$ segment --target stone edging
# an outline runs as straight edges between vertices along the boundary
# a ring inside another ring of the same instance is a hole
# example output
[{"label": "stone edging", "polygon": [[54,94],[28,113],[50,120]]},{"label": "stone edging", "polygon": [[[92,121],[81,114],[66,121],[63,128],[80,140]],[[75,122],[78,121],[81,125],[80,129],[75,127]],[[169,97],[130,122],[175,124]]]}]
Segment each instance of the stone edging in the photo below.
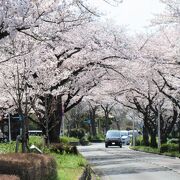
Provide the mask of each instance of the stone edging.
[{"label": "stone edging", "polygon": [[91,180],[92,179],[91,175],[92,169],[91,171],[90,165],[86,165],[84,170],[83,171],[82,175],[81,176],[78,180]]}]

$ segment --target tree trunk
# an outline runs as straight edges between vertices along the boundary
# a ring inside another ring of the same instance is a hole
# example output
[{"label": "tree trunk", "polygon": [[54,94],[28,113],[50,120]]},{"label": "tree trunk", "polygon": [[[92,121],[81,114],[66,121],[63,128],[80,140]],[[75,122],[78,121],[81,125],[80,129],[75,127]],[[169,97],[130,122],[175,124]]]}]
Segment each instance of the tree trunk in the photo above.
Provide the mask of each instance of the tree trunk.
[{"label": "tree trunk", "polygon": [[[41,125],[40,128],[41,126],[42,133],[44,140],[44,145],[48,146],[47,145],[49,144],[47,136],[48,131],[47,133],[46,131],[48,130],[44,127],[46,126]],[[45,120],[44,119],[44,121],[45,121]]]},{"label": "tree trunk", "polygon": [[26,153],[28,148],[27,147],[27,137],[28,137],[26,125],[27,117],[24,116],[22,110],[21,106],[19,106],[18,112],[21,123],[22,132],[21,136],[22,140],[22,153]]},{"label": "tree trunk", "polygon": [[118,122],[117,120],[116,126],[117,124],[117,129],[120,130],[119,120]]},{"label": "tree trunk", "polygon": [[55,118],[54,120],[53,118],[52,123],[53,121],[52,126],[55,126],[53,128],[51,127],[52,128],[49,132],[49,139],[50,143],[60,143],[60,137],[59,139],[60,133],[60,120],[58,123]]},{"label": "tree trunk", "polygon": [[95,117],[96,109],[92,108],[90,111],[91,127],[92,129],[92,135],[95,136],[97,135],[96,128]]},{"label": "tree trunk", "polygon": [[55,98],[55,110],[53,114],[52,112],[52,116],[50,118],[51,120],[49,126],[49,139],[50,143],[59,143],[60,141],[60,137],[59,139],[60,134],[60,130],[62,122],[63,111],[62,104],[62,98],[60,95]]},{"label": "tree trunk", "polygon": [[157,134],[153,133],[149,136],[151,136],[150,146],[156,148],[157,146],[156,135]]},{"label": "tree trunk", "polygon": [[144,125],[143,128],[143,143],[145,146],[149,146],[149,137],[147,129]]},{"label": "tree trunk", "polygon": [[25,119],[23,115],[21,115],[22,121],[22,153],[26,153],[28,148],[27,147],[27,141],[28,135],[26,126],[26,122],[27,120],[25,116]]},{"label": "tree trunk", "polygon": [[107,112],[105,112],[105,131],[107,132],[109,129],[109,116]]}]

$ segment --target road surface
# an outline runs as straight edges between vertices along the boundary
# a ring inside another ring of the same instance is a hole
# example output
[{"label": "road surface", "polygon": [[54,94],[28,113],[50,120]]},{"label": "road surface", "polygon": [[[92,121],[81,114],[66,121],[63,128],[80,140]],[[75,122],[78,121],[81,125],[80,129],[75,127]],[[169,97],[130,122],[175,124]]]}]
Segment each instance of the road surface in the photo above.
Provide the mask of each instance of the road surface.
[{"label": "road surface", "polygon": [[101,180],[180,180],[180,159],[176,158],[159,155],[141,152],[130,150],[127,145],[121,148],[117,147],[111,147],[105,148],[104,143],[95,143],[89,146],[78,146],[78,149],[83,156],[88,160],[92,168],[97,175],[99,175]]}]

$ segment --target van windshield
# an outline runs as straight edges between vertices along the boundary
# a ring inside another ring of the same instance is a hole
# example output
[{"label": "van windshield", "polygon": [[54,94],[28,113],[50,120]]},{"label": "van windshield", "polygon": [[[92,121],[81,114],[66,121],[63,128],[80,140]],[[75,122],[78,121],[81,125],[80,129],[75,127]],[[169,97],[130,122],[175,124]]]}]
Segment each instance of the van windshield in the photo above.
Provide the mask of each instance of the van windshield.
[{"label": "van windshield", "polygon": [[120,132],[116,131],[117,132],[107,132],[106,137],[109,138],[119,138],[120,136]]}]

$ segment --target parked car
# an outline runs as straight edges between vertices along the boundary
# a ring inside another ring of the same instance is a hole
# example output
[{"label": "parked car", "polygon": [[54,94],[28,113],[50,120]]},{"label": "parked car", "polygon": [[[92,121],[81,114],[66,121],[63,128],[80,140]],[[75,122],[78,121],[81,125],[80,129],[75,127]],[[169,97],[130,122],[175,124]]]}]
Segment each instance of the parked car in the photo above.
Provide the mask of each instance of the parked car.
[{"label": "parked car", "polygon": [[130,144],[130,139],[129,132],[126,130],[120,130],[121,137],[122,141],[123,144],[128,145]]},{"label": "parked car", "polygon": [[107,130],[105,141],[105,147],[108,148],[108,146],[120,146],[118,147],[122,148],[122,144],[121,135],[119,130],[109,130],[108,132]]}]

